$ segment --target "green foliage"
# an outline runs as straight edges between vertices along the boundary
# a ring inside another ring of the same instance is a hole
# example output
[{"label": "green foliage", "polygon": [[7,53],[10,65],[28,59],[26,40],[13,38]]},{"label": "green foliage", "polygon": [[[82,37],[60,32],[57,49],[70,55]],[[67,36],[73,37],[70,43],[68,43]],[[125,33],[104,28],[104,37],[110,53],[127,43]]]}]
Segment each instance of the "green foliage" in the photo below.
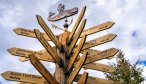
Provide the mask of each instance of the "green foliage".
[{"label": "green foliage", "polygon": [[122,52],[118,52],[120,53],[118,54],[116,60],[117,58],[117,62],[116,64],[114,63],[110,65],[115,69],[115,72],[111,73],[105,73],[106,77],[107,78],[114,81],[120,81],[125,83],[123,84],[141,84],[144,80],[144,78],[142,74],[142,68],[137,68],[137,63],[133,64],[130,64],[129,60],[127,60],[124,58],[124,54]]}]

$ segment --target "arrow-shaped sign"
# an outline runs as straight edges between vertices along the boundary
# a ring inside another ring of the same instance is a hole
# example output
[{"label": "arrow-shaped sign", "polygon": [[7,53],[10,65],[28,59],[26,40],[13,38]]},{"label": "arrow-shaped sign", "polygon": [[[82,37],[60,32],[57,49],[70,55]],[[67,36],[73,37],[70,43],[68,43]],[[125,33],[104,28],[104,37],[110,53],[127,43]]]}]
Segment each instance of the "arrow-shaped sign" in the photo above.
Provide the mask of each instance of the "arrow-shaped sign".
[{"label": "arrow-shaped sign", "polygon": [[34,54],[29,55],[30,57],[31,64],[35,67],[46,80],[49,84],[60,84],[55,80],[57,79],[54,79],[50,72],[44,67],[44,66],[37,58]]},{"label": "arrow-shaped sign", "polygon": [[[86,84],[124,84],[121,82],[115,82],[111,80],[104,79],[91,76],[88,76],[87,79]],[[77,82],[81,76],[82,75],[77,75],[74,81],[76,81]]]},{"label": "arrow-shaped sign", "polygon": [[86,51],[81,58],[79,60],[75,66],[75,69],[74,70],[70,75],[67,80],[67,84],[72,84],[72,83],[76,76],[79,72],[83,65],[86,59],[87,53]]},{"label": "arrow-shaped sign", "polygon": [[[31,30],[23,28],[18,28],[14,29],[14,31],[16,34],[29,37],[36,38],[36,36],[33,30]],[[50,39],[47,35],[46,33],[42,33],[42,34],[47,41],[50,41]]]},{"label": "arrow-shaped sign", "polygon": [[69,72],[73,65],[76,59],[79,54],[79,53],[81,50],[84,44],[86,39],[86,35],[84,36],[83,36],[80,42],[75,51],[71,57],[68,63],[67,72]]},{"label": "arrow-shaped sign", "polygon": [[111,57],[112,57],[117,54],[119,50],[115,48],[111,48],[106,50],[105,50],[96,54],[91,55],[87,56],[87,58],[84,64],[86,64],[100,60],[105,59]]},{"label": "arrow-shaped sign", "polygon": [[85,43],[82,49],[82,50],[90,48],[98,45],[112,41],[116,36],[115,34],[107,34],[107,35],[94,39]]},{"label": "arrow-shaped sign", "polygon": [[31,83],[44,84],[48,84],[46,80],[41,76],[30,74],[23,73],[10,71],[7,71],[1,74],[4,79],[14,81],[27,83]]},{"label": "arrow-shaped sign", "polygon": [[47,61],[51,62],[55,62],[54,61],[52,57],[49,53],[45,52],[44,53],[30,50],[18,48],[11,48],[7,50],[9,51],[8,52],[13,55],[27,58],[28,59],[29,58],[29,54],[35,54],[36,56],[36,58],[37,56],[39,60]]},{"label": "arrow-shaped sign", "polygon": [[82,9],[82,10],[73,28],[72,31],[69,36],[68,44],[70,44],[70,43],[73,39],[73,37],[82,19],[84,15],[86,10],[86,6],[85,5]]},{"label": "arrow-shaped sign", "polygon": [[58,48],[60,51],[64,51],[62,44],[60,43],[58,39],[53,33],[45,22],[41,16],[37,15],[36,15],[38,22],[43,29],[46,33],[48,36]]},{"label": "arrow-shaped sign", "polygon": [[77,34],[74,39],[71,43],[71,45],[69,47],[69,55],[70,55],[75,46],[76,43],[79,38],[80,35],[84,28],[86,23],[86,19],[84,19],[81,24],[77,33]]},{"label": "arrow-shaped sign", "polygon": [[36,35],[41,44],[42,44],[47,51],[52,57],[55,61],[56,63],[57,61],[57,63],[60,67],[64,65],[63,64],[62,60],[59,55],[55,52],[51,46],[44,38],[41,34],[39,30],[35,29],[34,30]]},{"label": "arrow-shaped sign", "polygon": [[110,21],[103,23],[99,25],[92,27],[87,29],[82,32],[81,37],[86,34],[87,35],[93,34],[100,31],[111,28],[115,23]]},{"label": "arrow-shaped sign", "polygon": [[97,53],[101,52],[99,50],[91,49],[85,49],[87,50],[82,50],[81,53],[86,52],[88,52],[89,55],[96,53]]},{"label": "arrow-shaped sign", "polygon": [[76,84],[86,84],[87,79],[88,77],[88,73],[86,72],[84,72],[79,79],[78,83]]},{"label": "arrow-shaped sign", "polygon": [[114,72],[116,70],[114,68],[108,65],[97,63],[90,63],[83,66],[85,69],[90,69],[99,71],[108,72]]}]

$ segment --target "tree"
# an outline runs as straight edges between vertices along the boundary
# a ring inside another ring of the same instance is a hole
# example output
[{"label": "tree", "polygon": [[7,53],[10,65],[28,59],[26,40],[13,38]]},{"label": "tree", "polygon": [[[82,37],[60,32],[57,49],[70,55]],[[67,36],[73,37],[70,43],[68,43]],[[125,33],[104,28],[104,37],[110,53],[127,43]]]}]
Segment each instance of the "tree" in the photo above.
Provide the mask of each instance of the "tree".
[{"label": "tree", "polygon": [[124,58],[124,54],[120,51],[116,58],[117,59],[117,63],[114,63],[110,65],[115,69],[115,72],[111,73],[105,73],[106,77],[107,78],[114,81],[121,81],[125,84],[141,84],[145,79],[143,75],[142,74],[143,69],[142,68],[138,68],[137,66],[138,60],[137,63],[133,64],[130,64],[129,60],[127,60]]}]

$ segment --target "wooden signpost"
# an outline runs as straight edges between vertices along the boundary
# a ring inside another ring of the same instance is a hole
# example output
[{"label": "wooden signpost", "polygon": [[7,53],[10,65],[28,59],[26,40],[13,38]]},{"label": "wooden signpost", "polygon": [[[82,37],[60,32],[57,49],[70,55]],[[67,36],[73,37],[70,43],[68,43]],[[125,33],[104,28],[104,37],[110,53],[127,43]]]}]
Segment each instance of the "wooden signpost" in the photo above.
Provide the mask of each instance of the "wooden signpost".
[{"label": "wooden signpost", "polygon": [[[51,12],[49,14],[48,20],[51,21],[58,21],[62,19],[66,18],[65,21],[64,28],[66,29],[59,28],[66,31],[58,35],[55,35],[48,26],[47,24],[40,15],[36,15],[37,20],[40,26],[41,26],[45,33],[40,32],[38,29],[31,30],[23,28],[18,28],[14,29],[14,32],[19,35],[35,38],[39,39],[38,40],[42,45],[45,49],[44,49],[40,51],[36,51],[19,48],[12,48],[8,49],[8,52],[13,55],[21,57],[18,59],[23,62],[29,60],[31,64],[35,67],[42,76],[35,75],[31,74],[16,72],[8,71],[1,74],[4,79],[19,82],[19,84],[72,84],[75,80],[79,84],[124,84],[120,82],[113,82],[115,81],[99,78],[90,76],[89,77],[87,72],[82,73],[84,74],[79,74],[79,73],[82,68],[86,69],[90,69],[104,72],[108,72],[111,73],[115,71],[111,66],[103,64],[95,63],[97,61],[104,59],[112,59],[119,51],[120,50],[115,48],[111,48],[101,51],[102,50],[90,49],[90,48],[109,42],[113,40],[116,36],[115,34],[108,34],[97,38],[86,42],[86,37],[95,33],[111,28],[115,23],[110,21],[101,24],[84,30],[86,22],[86,19],[82,20],[86,10],[86,6],[84,7],[83,7],[71,32],[67,30],[70,26],[70,24],[68,24],[68,17],[72,16],[78,13],[78,8],[76,7],[71,9],[65,10],[65,6],[63,4],[59,4],[58,9],[59,13],[57,15],[53,15],[56,14]],[[52,75],[45,67],[41,62],[41,61],[52,62],[56,64],[55,73]],[[48,43],[48,41],[51,41],[56,45],[53,47]],[[80,43],[76,42],[81,38]]]}]

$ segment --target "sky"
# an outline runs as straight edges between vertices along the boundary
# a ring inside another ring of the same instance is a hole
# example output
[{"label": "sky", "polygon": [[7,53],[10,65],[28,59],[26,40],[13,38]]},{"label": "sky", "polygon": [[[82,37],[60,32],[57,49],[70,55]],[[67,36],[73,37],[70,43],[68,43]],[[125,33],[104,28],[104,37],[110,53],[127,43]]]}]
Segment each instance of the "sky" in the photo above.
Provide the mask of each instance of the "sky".
[{"label": "sky", "polygon": [[[21,36],[16,34],[13,30],[14,29],[18,27],[22,27],[28,29],[33,30],[34,28],[44,32],[41,28],[37,21],[36,16],[37,15],[41,15],[47,24],[51,27],[52,22],[47,21],[47,18],[50,11],[55,12],[57,12],[57,7],[59,3],[61,3],[65,4],[66,8],[71,9],[69,8],[78,7],[79,9],[79,13],[83,6],[87,6],[87,9],[84,18],[85,19],[86,17],[87,21],[85,28],[86,29],[97,25],[108,21],[112,21],[116,24],[110,29],[91,35],[87,37],[87,41],[95,38],[92,37],[99,37],[110,33],[117,34],[117,37],[111,42],[97,46],[92,49],[103,50],[113,47],[120,49],[125,54],[125,58],[131,62],[132,63],[134,63],[140,59],[139,67],[143,67],[143,74],[146,78],[146,51],[145,53],[146,47],[146,33],[145,35],[146,29],[146,16],[145,18],[146,10],[146,0],[30,0],[0,0],[0,40],[1,38],[0,45],[0,55],[1,59],[0,64],[0,73],[2,73],[6,71],[14,71],[27,73],[34,74],[39,74],[37,70],[33,67],[29,61],[25,62],[21,62],[19,61],[17,56],[12,56],[9,52],[8,54],[7,49],[14,47],[32,50],[40,50],[44,49],[42,45],[39,43],[37,39]],[[85,71],[89,72],[89,75],[97,77],[104,78],[104,76],[102,72],[90,70],[85,70]],[[53,73],[55,69],[53,63],[43,62],[43,63],[51,73]],[[12,82],[6,80],[0,76],[0,84],[16,84],[16,82]],[[78,14],[74,16],[67,19],[71,20],[73,17],[73,22],[69,28],[68,30],[71,31],[74,24],[78,15]],[[107,63],[115,62],[115,58],[111,60],[104,60],[98,61],[98,63],[109,64]],[[60,20],[62,21],[53,22],[53,25],[54,24],[60,27],[63,27],[64,20]],[[55,35],[62,33],[63,33],[63,31],[51,28]],[[80,74],[84,71],[84,70],[81,70]]]}]

